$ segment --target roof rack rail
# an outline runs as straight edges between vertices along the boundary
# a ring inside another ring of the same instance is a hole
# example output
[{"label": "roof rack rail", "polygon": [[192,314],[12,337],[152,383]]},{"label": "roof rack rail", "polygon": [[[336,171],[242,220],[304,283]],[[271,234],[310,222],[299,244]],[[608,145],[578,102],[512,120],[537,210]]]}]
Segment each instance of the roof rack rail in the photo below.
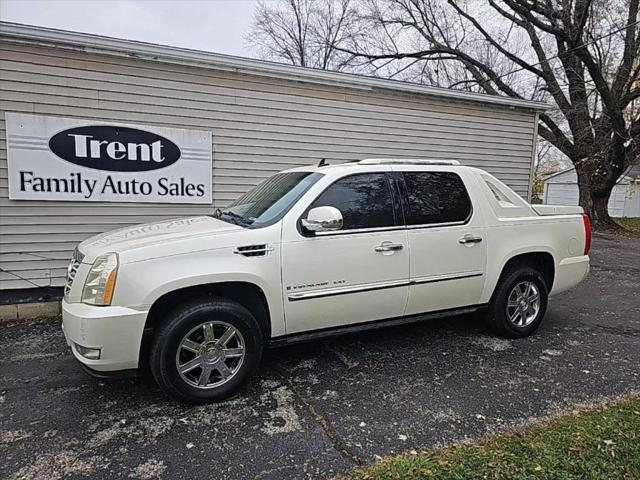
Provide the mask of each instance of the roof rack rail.
[{"label": "roof rack rail", "polygon": [[383,159],[371,158],[369,159],[364,159],[357,162],[358,164],[363,165],[370,165],[393,164],[406,164],[429,165],[461,165],[459,161],[455,160],[438,160],[416,159]]}]

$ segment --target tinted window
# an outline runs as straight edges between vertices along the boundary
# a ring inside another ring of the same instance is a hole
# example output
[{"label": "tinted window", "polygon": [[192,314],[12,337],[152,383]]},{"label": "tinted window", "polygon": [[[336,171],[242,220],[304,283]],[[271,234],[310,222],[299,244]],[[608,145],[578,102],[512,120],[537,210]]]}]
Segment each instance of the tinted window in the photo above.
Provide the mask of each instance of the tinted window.
[{"label": "tinted window", "polygon": [[409,205],[406,224],[411,225],[457,222],[465,221],[471,213],[471,203],[465,187],[459,176],[450,172],[403,172],[407,191]]},{"label": "tinted window", "polygon": [[343,230],[362,228],[386,227],[395,225],[389,181],[384,173],[372,173],[370,174],[361,174],[348,176],[337,181],[333,184],[319,196],[310,208],[321,206],[332,206],[340,210],[343,217]]}]

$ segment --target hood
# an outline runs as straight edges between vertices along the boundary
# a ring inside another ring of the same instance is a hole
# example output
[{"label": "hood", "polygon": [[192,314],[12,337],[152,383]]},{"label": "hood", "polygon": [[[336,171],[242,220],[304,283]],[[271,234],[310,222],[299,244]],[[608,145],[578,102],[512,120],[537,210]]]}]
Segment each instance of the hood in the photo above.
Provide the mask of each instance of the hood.
[{"label": "hood", "polygon": [[118,229],[94,236],[82,242],[78,248],[85,256],[85,263],[92,263],[97,256],[111,252],[122,253],[123,251],[155,245],[161,245],[171,241],[215,235],[244,230],[243,228],[208,216],[199,216],[195,217],[177,218],[160,222],[144,224]]}]

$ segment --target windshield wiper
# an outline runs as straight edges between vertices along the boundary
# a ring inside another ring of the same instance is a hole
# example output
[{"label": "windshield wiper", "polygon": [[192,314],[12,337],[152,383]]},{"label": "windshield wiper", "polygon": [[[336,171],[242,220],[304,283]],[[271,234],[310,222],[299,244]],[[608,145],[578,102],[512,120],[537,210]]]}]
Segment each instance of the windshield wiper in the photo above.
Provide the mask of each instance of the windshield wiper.
[{"label": "windshield wiper", "polygon": [[234,224],[245,227],[249,224],[243,216],[230,211],[223,211],[219,209],[216,209],[214,216],[219,219],[228,221]]}]

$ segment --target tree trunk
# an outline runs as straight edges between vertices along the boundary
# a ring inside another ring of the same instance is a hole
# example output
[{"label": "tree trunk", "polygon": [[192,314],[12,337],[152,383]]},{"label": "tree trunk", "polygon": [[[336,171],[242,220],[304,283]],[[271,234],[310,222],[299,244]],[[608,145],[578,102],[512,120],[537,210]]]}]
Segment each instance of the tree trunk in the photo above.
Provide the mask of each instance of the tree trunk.
[{"label": "tree trunk", "polygon": [[591,223],[600,228],[618,228],[618,226],[611,218],[608,211],[608,205],[611,192],[610,190],[609,193],[603,196],[595,196],[592,192],[591,199],[592,199],[591,206],[591,210],[585,212],[590,216]]},{"label": "tree trunk", "polygon": [[608,211],[608,205],[612,190],[615,185],[615,181],[607,180],[606,176],[600,176],[595,173],[604,168],[596,163],[596,161],[584,160],[574,162],[578,179],[579,195],[579,204],[584,210],[589,217],[592,225],[597,228],[604,229],[618,228],[618,225],[611,218]]},{"label": "tree trunk", "polygon": [[576,171],[579,194],[579,204],[589,216],[591,219],[592,217],[593,202],[591,195],[591,185],[590,174],[581,162],[574,162]]}]

